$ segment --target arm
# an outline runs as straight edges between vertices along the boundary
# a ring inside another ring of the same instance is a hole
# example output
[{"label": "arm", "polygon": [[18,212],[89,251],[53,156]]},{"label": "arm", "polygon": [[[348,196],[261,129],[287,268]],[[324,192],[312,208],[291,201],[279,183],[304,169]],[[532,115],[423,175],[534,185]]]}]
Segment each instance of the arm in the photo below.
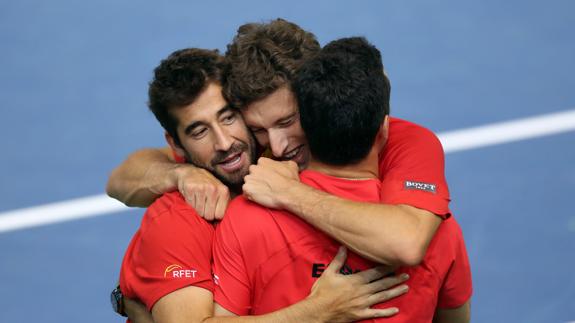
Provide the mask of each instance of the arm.
[{"label": "arm", "polygon": [[323,231],[365,258],[389,265],[417,265],[423,258],[429,244],[441,222],[441,218],[428,211],[405,205],[359,203],[343,199],[312,188],[300,182],[297,165],[292,162],[279,162],[260,157],[257,166],[252,165],[243,187],[244,194],[247,198],[267,207],[285,209],[299,216],[315,227]]},{"label": "arm", "polygon": [[216,304],[215,309],[216,317],[210,318],[212,311],[212,294],[207,290],[191,286],[180,289],[161,298],[152,308],[152,314],[154,321],[159,323],[172,322],[238,323],[249,322],[253,323],[264,322],[346,322],[369,318],[393,316],[398,312],[398,308],[376,309],[371,309],[370,306],[401,295],[407,291],[407,285],[395,286],[406,280],[407,276],[382,278],[386,272],[381,268],[376,268],[352,275],[343,275],[338,273],[346,258],[345,248],[341,248],[337,255],[312,288],[310,295],[305,299],[284,309],[271,313],[259,316],[237,316],[233,313]]},{"label": "arm", "polygon": [[145,305],[138,301],[124,297],[123,300],[126,314],[132,323],[154,323],[153,319],[150,312],[146,309]]},{"label": "arm", "polygon": [[177,188],[176,175],[177,164],[171,158],[170,149],[168,147],[160,149],[145,149],[137,151],[132,154],[119,166],[113,170],[108,181],[106,189],[108,195],[124,203],[129,206],[147,207],[158,197],[163,193],[173,191]]},{"label": "arm", "polygon": [[175,291],[162,297],[153,307],[151,311],[154,323],[174,323],[185,322],[189,323],[202,322],[212,315],[213,307],[213,298],[211,292],[202,288],[190,286]]},{"label": "arm", "polygon": [[166,147],[161,149],[143,149],[132,154],[119,166],[111,173],[106,189],[108,195],[130,206],[136,206],[145,207],[150,205],[153,201],[164,193],[179,190],[190,205],[204,218],[209,221],[222,218],[230,198],[228,188],[207,171],[186,163],[175,163],[170,148]]},{"label": "arm", "polygon": [[437,308],[433,321],[433,323],[466,323],[470,322],[470,303],[468,300],[465,304],[457,308],[451,309],[443,309]]}]

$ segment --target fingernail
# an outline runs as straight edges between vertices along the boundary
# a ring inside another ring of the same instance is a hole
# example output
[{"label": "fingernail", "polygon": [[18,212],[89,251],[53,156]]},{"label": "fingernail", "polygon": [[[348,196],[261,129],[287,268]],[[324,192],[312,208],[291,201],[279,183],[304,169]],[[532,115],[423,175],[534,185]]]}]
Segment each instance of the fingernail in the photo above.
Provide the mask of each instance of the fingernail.
[{"label": "fingernail", "polygon": [[400,278],[403,279],[408,279],[409,277],[410,276],[406,273],[402,273],[404,274],[401,274]]}]

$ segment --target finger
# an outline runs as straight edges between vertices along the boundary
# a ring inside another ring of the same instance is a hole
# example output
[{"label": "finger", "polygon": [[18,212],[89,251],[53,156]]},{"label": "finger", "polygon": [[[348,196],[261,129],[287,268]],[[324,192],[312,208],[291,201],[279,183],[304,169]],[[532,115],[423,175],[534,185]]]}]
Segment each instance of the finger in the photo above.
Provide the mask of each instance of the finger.
[{"label": "finger", "polygon": [[409,278],[409,274],[404,273],[403,274],[390,277],[386,277],[372,282],[368,285],[367,291],[370,293],[374,293],[380,291],[385,290],[404,282]]},{"label": "finger", "polygon": [[257,164],[259,165],[262,164],[270,164],[270,162],[275,162],[275,161],[269,158],[265,157],[260,157],[258,160]]},{"label": "finger", "polygon": [[181,190],[180,191],[181,193],[184,197],[188,205],[189,204],[192,208],[196,209],[195,194],[194,192],[188,193]]},{"label": "finger", "polygon": [[394,298],[404,294],[409,290],[408,286],[404,284],[392,288],[374,294],[368,297],[368,300],[369,306],[383,302],[387,301]]},{"label": "finger", "polygon": [[347,257],[347,248],[341,245],[337,253],[331,262],[325,270],[325,271],[333,273],[338,273],[344,264]]},{"label": "finger", "polygon": [[215,218],[215,213],[216,207],[218,200],[217,192],[214,190],[206,200],[204,208],[205,212],[204,215],[204,219],[208,221],[213,221]]},{"label": "finger", "polygon": [[220,191],[218,198],[215,208],[215,217],[218,221],[219,220],[223,219],[225,212],[230,201],[229,189],[225,188]]},{"label": "finger", "polygon": [[205,212],[205,208],[206,196],[203,194],[196,193],[194,194],[195,198],[195,209],[198,214],[199,215],[203,218],[204,218]]},{"label": "finger", "polygon": [[290,161],[286,161],[287,165],[292,171],[296,171],[297,173],[298,168],[298,164],[292,160],[288,160]]},{"label": "finger", "polygon": [[352,276],[359,277],[364,283],[368,283],[380,279],[386,275],[387,273],[385,268],[381,266],[376,267],[357,273],[353,274]]},{"label": "finger", "polygon": [[396,315],[399,311],[399,309],[395,307],[390,307],[392,308],[378,309],[367,309],[361,312],[360,315],[359,319],[365,319],[383,317],[390,317]]}]

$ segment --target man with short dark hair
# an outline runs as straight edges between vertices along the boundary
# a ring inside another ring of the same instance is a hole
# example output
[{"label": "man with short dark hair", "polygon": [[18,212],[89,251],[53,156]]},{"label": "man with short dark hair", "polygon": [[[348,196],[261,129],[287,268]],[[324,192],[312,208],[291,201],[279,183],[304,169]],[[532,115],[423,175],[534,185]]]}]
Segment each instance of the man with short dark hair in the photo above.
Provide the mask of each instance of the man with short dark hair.
[{"label": "man with short dark hair", "polygon": [[[305,132],[311,156],[307,169],[299,175],[302,182],[314,188],[346,199],[368,203],[379,203],[382,183],[379,179],[379,156],[386,143],[389,130],[389,82],[384,74],[379,51],[363,38],[347,38],[331,42],[300,68],[291,84],[297,99],[302,126]],[[214,274],[217,278],[215,291],[216,311],[228,315],[265,314],[301,300],[337,250],[340,243],[287,211],[270,209],[251,202],[243,195],[232,201],[216,233],[214,244]],[[412,267],[399,267],[398,272],[408,273],[412,277],[410,293],[389,302],[402,307],[398,315],[385,319],[391,322],[431,322],[434,318],[438,322],[463,323],[469,321],[469,301],[471,294],[471,278],[469,265],[461,231],[453,217],[443,221],[420,265]],[[350,273],[363,271],[373,266],[374,262],[352,251],[344,268]],[[251,219],[245,222],[246,214]]]}]

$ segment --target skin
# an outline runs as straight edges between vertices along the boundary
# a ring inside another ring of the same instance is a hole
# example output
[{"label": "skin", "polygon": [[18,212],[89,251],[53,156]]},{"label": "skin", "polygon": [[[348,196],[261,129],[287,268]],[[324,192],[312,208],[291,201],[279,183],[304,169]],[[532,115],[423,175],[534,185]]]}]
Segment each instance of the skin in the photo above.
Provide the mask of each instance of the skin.
[{"label": "skin", "polygon": [[212,82],[193,103],[185,107],[172,109],[171,113],[178,122],[176,131],[181,145],[176,144],[175,140],[168,134],[166,138],[169,144],[178,156],[185,158],[197,167],[205,169],[216,176],[225,184],[232,186],[236,186],[241,183],[255,157],[255,145],[251,136],[247,130],[242,118],[236,110],[229,107],[221,94],[222,89],[220,85]]},{"label": "skin", "polygon": [[291,160],[297,163],[301,169],[305,168],[308,164],[310,155],[309,150],[305,136],[299,120],[299,115],[297,103],[291,91],[288,87],[282,87],[266,97],[247,106],[242,112],[246,123],[262,147],[269,147],[275,158],[279,160]]},{"label": "skin", "polygon": [[470,322],[470,316],[471,312],[470,307],[470,301],[467,301],[465,304],[457,308],[449,309],[437,309],[435,315],[433,319],[433,323],[466,323]]}]

